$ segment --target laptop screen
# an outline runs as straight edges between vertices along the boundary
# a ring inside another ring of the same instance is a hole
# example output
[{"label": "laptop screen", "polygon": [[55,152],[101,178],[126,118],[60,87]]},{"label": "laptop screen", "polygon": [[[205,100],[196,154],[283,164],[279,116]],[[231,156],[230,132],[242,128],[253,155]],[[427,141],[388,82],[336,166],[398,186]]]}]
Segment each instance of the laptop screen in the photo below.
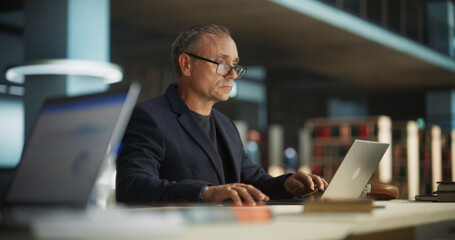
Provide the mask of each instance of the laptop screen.
[{"label": "laptop screen", "polygon": [[359,140],[355,140],[330,182],[327,188],[321,198],[336,199],[350,199],[357,198],[361,195],[362,191],[370,179],[382,158],[389,147],[389,143],[383,143],[371,141]]},{"label": "laptop screen", "polygon": [[58,204],[79,205],[87,203],[100,168],[109,153],[117,151],[117,146],[110,146],[115,129],[128,95],[126,92],[108,93],[75,98],[69,98],[49,101],[45,103],[37,120],[23,152],[22,157],[17,169],[7,197],[7,203],[38,204]]}]

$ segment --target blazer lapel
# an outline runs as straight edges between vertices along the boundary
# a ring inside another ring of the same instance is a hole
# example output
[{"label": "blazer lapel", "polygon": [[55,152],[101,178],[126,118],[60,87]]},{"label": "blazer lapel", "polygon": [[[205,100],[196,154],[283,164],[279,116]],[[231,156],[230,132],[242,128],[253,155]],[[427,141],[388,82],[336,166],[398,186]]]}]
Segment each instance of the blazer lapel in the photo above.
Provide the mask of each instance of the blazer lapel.
[{"label": "blazer lapel", "polygon": [[218,179],[221,184],[225,184],[225,180],[223,170],[222,162],[214,144],[209,138],[202,130],[196,121],[190,113],[183,113],[178,119],[178,120],[182,126],[192,137],[206,153],[210,158],[216,171]]},{"label": "blazer lapel", "polygon": [[216,150],[215,146],[209,138],[202,130],[192,115],[191,111],[183,100],[177,92],[177,84],[171,84],[166,91],[165,95],[167,96],[172,109],[178,116],[178,120],[181,125],[198,144],[209,157],[217,174],[220,185],[225,183],[224,171],[223,170],[222,161],[219,155]]},{"label": "blazer lapel", "polygon": [[220,121],[218,117],[216,116],[215,111],[212,111],[212,117],[214,118],[217,131],[217,135],[220,135],[223,140],[224,144],[225,142],[226,149],[229,154],[228,158],[224,160],[226,160],[233,164],[234,172],[234,176],[239,183],[240,179],[240,173],[241,163],[242,159],[235,159],[236,154],[234,145],[233,144],[232,140],[228,136],[228,131]]}]

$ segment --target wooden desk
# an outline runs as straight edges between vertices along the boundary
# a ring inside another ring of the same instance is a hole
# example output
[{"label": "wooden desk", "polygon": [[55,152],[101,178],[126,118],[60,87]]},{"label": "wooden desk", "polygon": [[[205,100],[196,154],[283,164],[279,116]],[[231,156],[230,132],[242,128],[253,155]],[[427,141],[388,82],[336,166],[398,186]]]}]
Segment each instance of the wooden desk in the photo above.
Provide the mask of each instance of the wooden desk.
[{"label": "wooden desk", "polygon": [[[455,238],[455,203],[444,203],[418,202],[402,200],[378,201],[374,203],[375,207],[372,213],[303,213],[303,205],[279,205],[256,207],[270,209],[273,217],[269,222],[256,222],[240,223],[223,217],[208,221],[189,217],[188,213],[204,215],[204,211],[226,213],[231,211],[233,207],[224,207],[207,205],[191,207],[167,207],[136,209],[116,209],[103,212],[99,215],[91,213],[89,217],[78,214],[60,214],[56,217],[48,217],[40,218],[31,226],[32,234],[41,238],[67,239],[71,238],[84,239],[146,239],[169,240],[217,240],[258,239],[263,240],[300,239],[427,239],[435,237],[448,238]],[[7,237],[14,237],[15,232],[5,234],[0,230],[0,238]]]},{"label": "wooden desk", "polygon": [[[348,239],[375,239],[374,236],[385,236],[389,239],[428,239],[428,236],[444,236],[448,234],[455,239],[455,232],[448,233],[447,227],[455,228],[455,203],[443,203],[419,202],[400,200],[378,202],[374,202],[375,208],[371,214],[341,214],[325,213],[321,214],[315,213],[303,213],[303,206],[286,205],[268,206],[271,210],[274,217],[269,223],[251,223],[247,224],[221,223],[190,226],[179,234],[162,239],[182,239],[193,240],[214,239],[218,240],[251,239],[271,240],[284,239]],[[446,229],[438,227],[443,222]]]}]

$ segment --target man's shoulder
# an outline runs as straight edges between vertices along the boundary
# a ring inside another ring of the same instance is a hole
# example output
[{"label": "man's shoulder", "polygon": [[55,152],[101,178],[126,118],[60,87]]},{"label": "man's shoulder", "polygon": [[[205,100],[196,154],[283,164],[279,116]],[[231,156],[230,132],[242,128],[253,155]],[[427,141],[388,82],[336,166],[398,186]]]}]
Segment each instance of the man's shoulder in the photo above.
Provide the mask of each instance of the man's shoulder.
[{"label": "man's shoulder", "polygon": [[170,111],[170,105],[168,100],[165,95],[157,97],[138,103],[137,106],[136,104],[133,114],[136,112],[156,113],[160,113]]},{"label": "man's shoulder", "polygon": [[137,104],[136,107],[145,107],[156,106],[169,105],[168,101],[165,95],[162,95],[160,96],[146,100]]}]

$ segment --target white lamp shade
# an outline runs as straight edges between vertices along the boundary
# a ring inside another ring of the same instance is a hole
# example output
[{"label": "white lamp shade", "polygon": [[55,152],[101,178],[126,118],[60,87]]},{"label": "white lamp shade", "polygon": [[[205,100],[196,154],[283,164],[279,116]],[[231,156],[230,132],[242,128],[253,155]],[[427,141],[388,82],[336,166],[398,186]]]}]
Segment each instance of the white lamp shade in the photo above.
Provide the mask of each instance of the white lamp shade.
[{"label": "white lamp shade", "polygon": [[77,75],[93,77],[104,79],[107,84],[115,83],[121,81],[123,77],[122,69],[117,65],[110,63],[96,61],[86,60],[62,59],[50,59],[48,60],[40,60],[26,63],[26,64],[9,67],[6,72],[6,79],[9,81],[21,84],[25,82],[25,76],[32,75]]}]

